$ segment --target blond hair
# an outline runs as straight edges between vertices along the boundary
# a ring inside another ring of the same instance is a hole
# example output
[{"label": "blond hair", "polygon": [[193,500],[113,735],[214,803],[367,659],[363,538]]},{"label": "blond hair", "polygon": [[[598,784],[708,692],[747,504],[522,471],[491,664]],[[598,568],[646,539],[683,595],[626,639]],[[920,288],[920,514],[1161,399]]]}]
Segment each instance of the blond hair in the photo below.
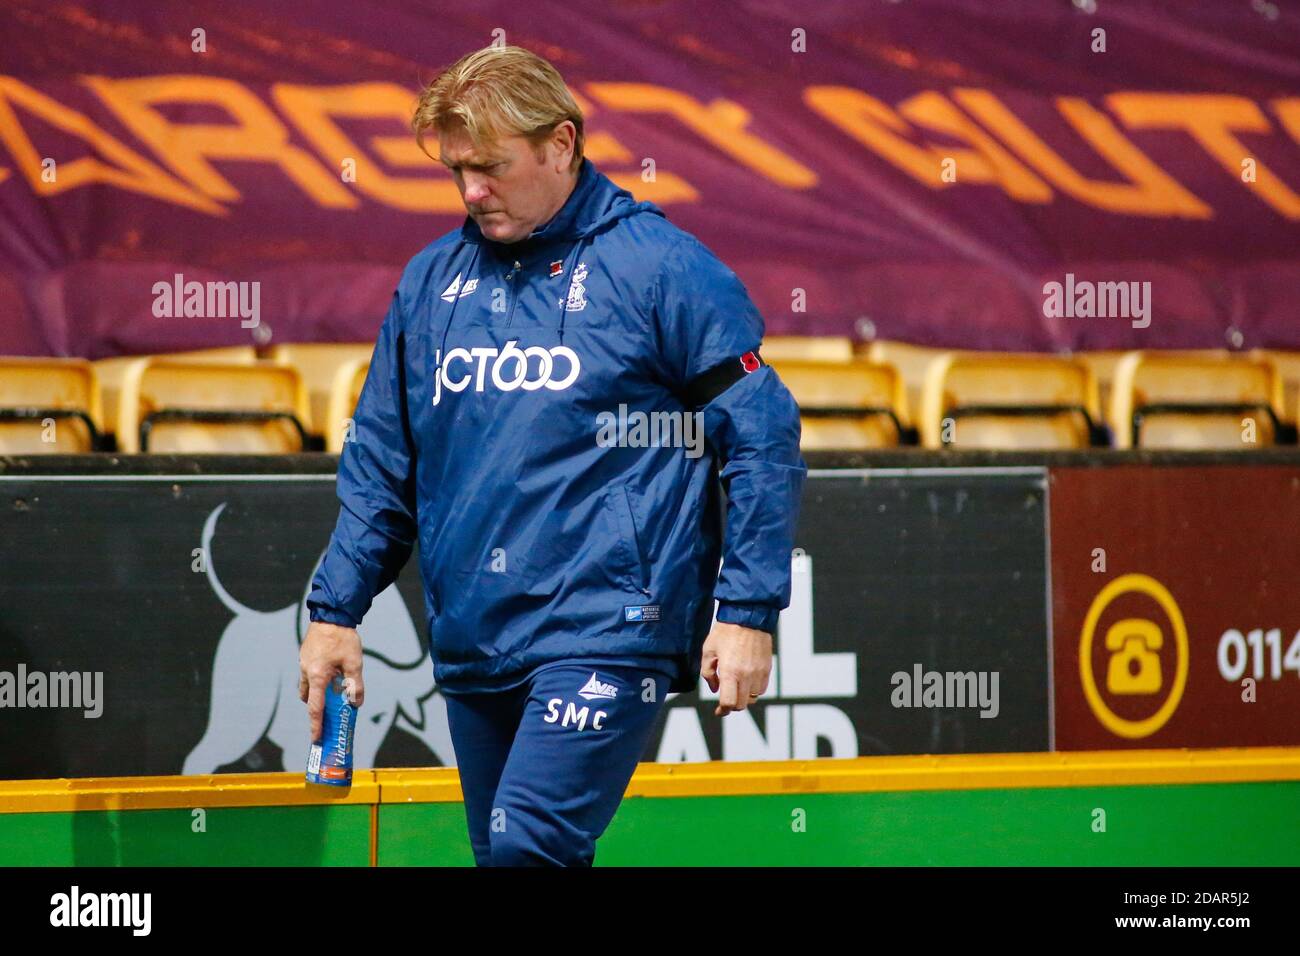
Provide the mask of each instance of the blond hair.
[{"label": "blond hair", "polygon": [[424,139],[429,130],[440,132],[462,125],[476,148],[513,135],[523,135],[538,150],[559,124],[568,119],[577,129],[570,171],[576,172],[583,161],[584,125],[582,113],[557,70],[547,60],[519,46],[490,46],[467,54],[445,69],[421,92],[411,123],[419,147],[425,150]]}]

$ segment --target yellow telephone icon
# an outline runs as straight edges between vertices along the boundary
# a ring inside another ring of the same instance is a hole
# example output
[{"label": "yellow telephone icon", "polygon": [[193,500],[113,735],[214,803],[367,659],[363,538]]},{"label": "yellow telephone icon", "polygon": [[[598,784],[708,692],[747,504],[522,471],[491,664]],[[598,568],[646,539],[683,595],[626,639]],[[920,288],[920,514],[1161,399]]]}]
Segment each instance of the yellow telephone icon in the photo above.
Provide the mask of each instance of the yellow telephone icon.
[{"label": "yellow telephone icon", "polygon": [[1120,695],[1154,694],[1160,691],[1162,684],[1161,662],[1157,651],[1162,647],[1163,637],[1158,625],[1148,620],[1131,618],[1118,621],[1109,628],[1105,636],[1105,647],[1112,652],[1107,671],[1107,689],[1109,693]]}]

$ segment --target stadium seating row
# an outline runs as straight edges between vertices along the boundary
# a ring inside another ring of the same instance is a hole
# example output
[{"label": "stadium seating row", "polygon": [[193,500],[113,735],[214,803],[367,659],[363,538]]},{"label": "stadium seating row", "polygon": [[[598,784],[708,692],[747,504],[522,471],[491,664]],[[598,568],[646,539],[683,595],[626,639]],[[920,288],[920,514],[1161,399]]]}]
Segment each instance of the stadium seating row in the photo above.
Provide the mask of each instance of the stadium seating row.
[{"label": "stadium seating row", "polygon": [[167,355],[126,357],[101,360],[0,358],[0,454],[78,453],[110,448],[124,453],[157,452],[293,453],[314,448],[340,452],[348,419],[360,395],[373,344],[317,344],[275,346],[260,358],[252,346],[223,348]]},{"label": "stadium seating row", "polygon": [[[1106,447],[1251,449],[1295,441],[1300,401],[1300,354],[1276,352],[1231,354],[1226,351],[1087,353],[1072,356],[945,351],[882,341],[856,348],[848,338],[774,337],[765,342],[761,352],[790,388],[801,408],[805,450],[856,450],[918,444],[928,448],[1044,449]],[[102,360],[0,358],[0,453],[161,452],[290,453],[313,449],[341,451],[368,366],[372,345],[317,343],[275,346],[259,357],[252,346]]]},{"label": "stadium seating row", "polygon": [[1100,352],[1068,356],[1031,353],[956,352],[881,341],[856,348],[850,340],[790,338],[765,342],[762,352],[794,393],[803,417],[803,447],[807,450],[862,449],[917,443],[929,448],[1058,449],[1096,447],[1249,450],[1296,441],[1295,421],[1300,417],[1300,353],[1258,351],[1242,354],[1223,350]]}]

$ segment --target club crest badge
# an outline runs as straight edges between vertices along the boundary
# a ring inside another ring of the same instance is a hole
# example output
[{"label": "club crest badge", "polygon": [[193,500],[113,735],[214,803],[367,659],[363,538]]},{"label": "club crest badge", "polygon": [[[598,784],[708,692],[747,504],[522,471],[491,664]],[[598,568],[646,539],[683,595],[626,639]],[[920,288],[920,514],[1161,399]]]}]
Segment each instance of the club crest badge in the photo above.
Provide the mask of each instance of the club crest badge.
[{"label": "club crest badge", "polygon": [[586,291],[584,284],[588,274],[588,269],[585,263],[579,263],[573,273],[569,288],[567,301],[565,307],[566,311],[580,311],[585,309],[587,305]]}]

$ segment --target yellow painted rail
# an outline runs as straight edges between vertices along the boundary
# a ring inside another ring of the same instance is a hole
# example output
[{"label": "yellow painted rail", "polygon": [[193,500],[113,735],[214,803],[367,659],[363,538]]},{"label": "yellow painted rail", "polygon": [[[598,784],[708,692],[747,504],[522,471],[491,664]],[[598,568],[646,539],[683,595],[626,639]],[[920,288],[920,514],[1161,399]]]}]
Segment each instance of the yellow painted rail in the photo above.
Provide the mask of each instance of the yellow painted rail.
[{"label": "yellow painted rail", "polygon": [[[680,764],[640,763],[627,791],[629,797],[739,796],[764,794],[1046,788],[1280,781],[1300,781],[1300,746],[1195,750],[1141,750],[1056,753],[903,756],[789,761]],[[457,802],[463,798],[456,768],[356,771],[351,790],[307,786],[299,773],[68,779],[0,782],[0,813],[14,813],[304,805]]]}]

